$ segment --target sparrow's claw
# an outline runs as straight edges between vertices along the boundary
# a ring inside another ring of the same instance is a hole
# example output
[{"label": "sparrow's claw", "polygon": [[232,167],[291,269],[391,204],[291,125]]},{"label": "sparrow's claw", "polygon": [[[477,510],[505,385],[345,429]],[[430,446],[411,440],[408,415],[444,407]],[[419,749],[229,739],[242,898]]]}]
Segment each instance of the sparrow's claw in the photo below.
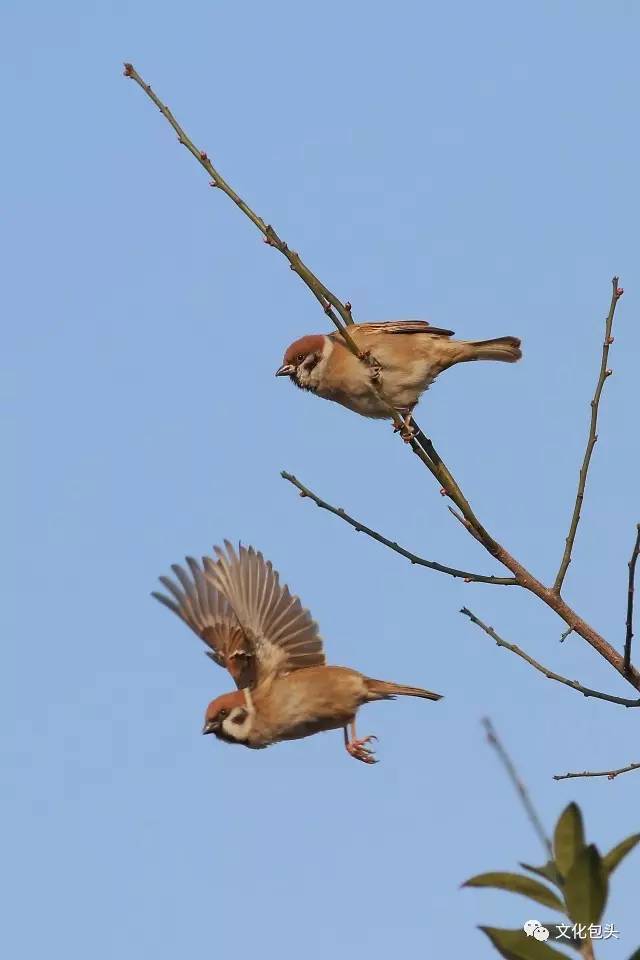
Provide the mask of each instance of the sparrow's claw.
[{"label": "sparrow's claw", "polygon": [[346,749],[351,756],[361,761],[369,764],[373,764],[378,762],[375,758],[373,749],[368,748],[364,745],[378,738],[374,734],[364,738],[356,739],[349,741],[346,745]]},{"label": "sparrow's claw", "polygon": [[369,366],[369,375],[372,382],[376,382],[379,381],[383,367],[372,357],[370,349],[360,354],[360,359]]},{"label": "sparrow's claw", "polygon": [[399,432],[401,437],[406,443],[410,443],[414,439],[416,432],[415,428],[411,424],[411,415],[407,414],[401,425],[394,425],[393,429],[395,433]]},{"label": "sparrow's claw", "polygon": [[380,381],[383,369],[381,365],[375,362],[369,363],[370,371],[370,379],[373,383],[377,383]]}]

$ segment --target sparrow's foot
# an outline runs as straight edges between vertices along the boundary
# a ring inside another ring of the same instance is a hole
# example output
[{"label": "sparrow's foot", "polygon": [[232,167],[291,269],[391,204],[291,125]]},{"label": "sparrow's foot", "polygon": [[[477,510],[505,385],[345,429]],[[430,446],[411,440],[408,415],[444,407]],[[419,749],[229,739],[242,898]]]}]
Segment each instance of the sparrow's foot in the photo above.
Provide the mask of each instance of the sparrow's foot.
[{"label": "sparrow's foot", "polygon": [[380,379],[383,367],[371,356],[371,351],[367,350],[360,354],[360,359],[368,365],[369,369],[369,375],[372,382],[378,382]]},{"label": "sparrow's foot", "polygon": [[378,740],[376,736],[371,735],[364,738],[356,739],[351,740],[345,744],[348,753],[353,757],[361,761],[369,764],[373,764],[378,762],[375,758],[373,749],[364,746],[374,740]]},{"label": "sparrow's foot", "polygon": [[394,425],[394,432],[399,432],[401,437],[406,443],[410,443],[414,439],[416,432],[415,427],[411,424],[412,419],[410,411],[404,416],[402,425]]}]

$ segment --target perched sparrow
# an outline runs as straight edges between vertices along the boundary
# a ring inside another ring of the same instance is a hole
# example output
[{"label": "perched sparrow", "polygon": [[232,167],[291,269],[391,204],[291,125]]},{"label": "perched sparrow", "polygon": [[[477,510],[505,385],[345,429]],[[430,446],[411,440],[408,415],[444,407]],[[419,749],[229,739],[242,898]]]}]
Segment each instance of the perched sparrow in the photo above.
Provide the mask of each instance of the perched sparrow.
[{"label": "perched sparrow", "polygon": [[225,540],[226,552],[215,546],[218,561],[204,556],[201,567],[193,558],[186,558],[191,576],[178,564],[172,567],[177,580],[161,576],[160,581],[172,596],[153,592],[153,596],[179,616],[210,647],[209,656],[230,672],[239,689],[216,698],[207,706],[203,731],[227,742],[258,749],[280,741],[298,739],[324,731],[343,728],[345,745],[350,755],[366,763],[376,763],[372,749],[366,746],[374,737],[356,738],[355,718],[360,705],[403,695],[439,700],[441,696],[423,689],[369,678],[352,669],[326,665],[322,641],[310,614],[279,580],[279,575],[258,551],[240,546],[238,552]]},{"label": "perched sparrow", "polygon": [[346,346],[340,333],[306,335],[289,346],[276,376],[289,376],[297,386],[340,404],[364,416],[372,418],[389,418],[390,414],[371,384],[373,379],[391,404],[408,421],[421,395],[441,372],[457,363],[477,360],[516,361],[521,358],[520,339],[510,336],[482,341],[452,341],[453,331],[431,327],[426,321],[408,320],[383,323],[355,324],[349,327],[349,332],[362,353],[375,359],[380,367],[361,362]]}]

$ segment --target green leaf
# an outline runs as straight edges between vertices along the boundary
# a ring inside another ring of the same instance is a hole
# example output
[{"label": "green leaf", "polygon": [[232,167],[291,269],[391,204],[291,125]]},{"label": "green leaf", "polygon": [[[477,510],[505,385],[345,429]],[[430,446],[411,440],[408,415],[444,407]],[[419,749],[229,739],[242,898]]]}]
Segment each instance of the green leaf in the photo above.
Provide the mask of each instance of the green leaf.
[{"label": "green leaf", "polygon": [[622,841],[606,854],[603,860],[604,866],[609,875],[615,870],[618,865],[624,858],[636,845],[640,840],[640,833],[629,836]]},{"label": "green leaf", "polygon": [[577,804],[571,802],[561,815],[555,827],[553,843],[555,862],[559,872],[563,878],[567,876],[578,854],[585,847],[582,814]]},{"label": "green leaf", "polygon": [[532,937],[527,937],[523,929],[513,930],[484,927],[480,927],[500,954],[507,960],[567,960],[567,955]]},{"label": "green leaf", "polygon": [[564,912],[564,905],[554,892],[538,881],[524,875],[506,872],[488,872],[471,878],[461,886],[466,887],[490,887],[521,894],[545,906]]},{"label": "green leaf", "polygon": [[537,867],[521,862],[520,866],[529,871],[535,874],[543,877],[556,885],[556,886],[561,887],[562,883],[562,879],[556,866],[555,862],[550,860],[544,865],[540,867]]},{"label": "green leaf", "polygon": [[573,865],[566,878],[565,897],[568,913],[574,923],[590,925],[599,922],[606,902],[608,891],[608,876],[601,857],[594,844],[582,849],[577,856]]}]

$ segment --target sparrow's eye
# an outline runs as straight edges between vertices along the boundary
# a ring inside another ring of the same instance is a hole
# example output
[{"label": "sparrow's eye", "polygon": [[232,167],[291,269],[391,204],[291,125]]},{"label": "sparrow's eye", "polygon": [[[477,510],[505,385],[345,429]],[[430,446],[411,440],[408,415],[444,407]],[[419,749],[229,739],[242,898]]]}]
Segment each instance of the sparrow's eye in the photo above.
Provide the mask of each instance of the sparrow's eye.
[{"label": "sparrow's eye", "polygon": [[218,715],[218,719],[221,720],[225,719],[228,715],[228,710],[224,709],[223,709],[219,711]]},{"label": "sparrow's eye", "polygon": [[300,365],[304,360],[306,356],[301,354],[297,356],[295,361],[296,365]]}]

